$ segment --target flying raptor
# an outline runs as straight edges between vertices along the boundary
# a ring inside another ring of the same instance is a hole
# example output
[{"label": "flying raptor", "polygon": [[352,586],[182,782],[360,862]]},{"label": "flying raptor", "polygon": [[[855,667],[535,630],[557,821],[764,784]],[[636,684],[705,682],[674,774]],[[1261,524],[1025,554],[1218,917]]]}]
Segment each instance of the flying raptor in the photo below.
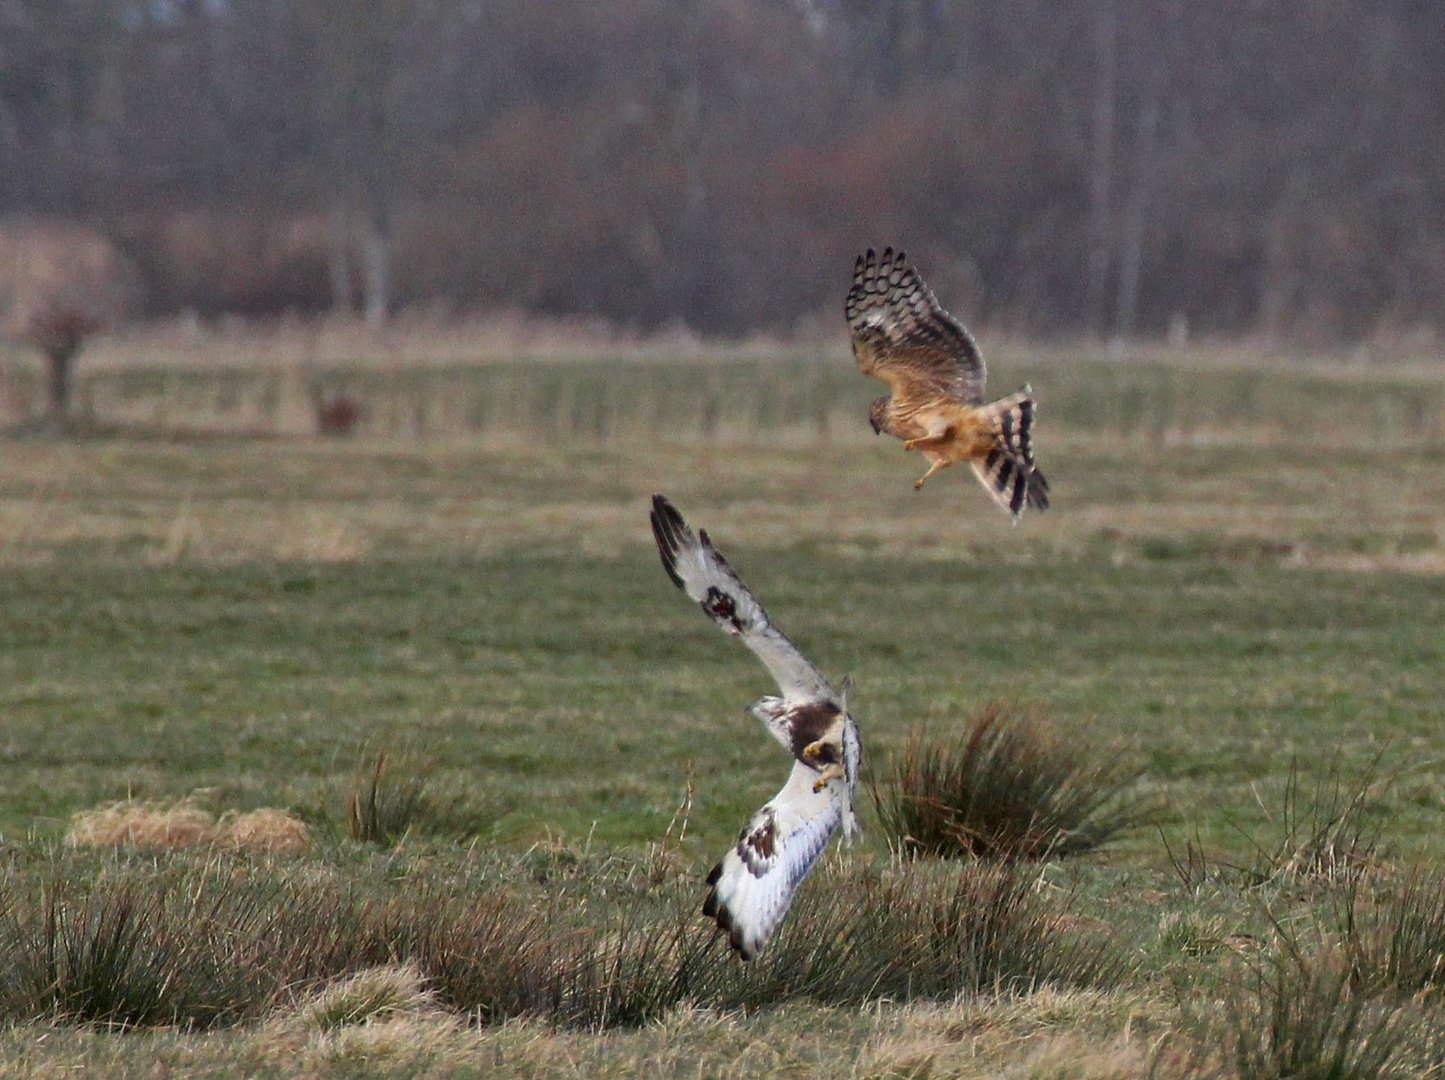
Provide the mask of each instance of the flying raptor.
[{"label": "flying raptor", "polygon": [[695,534],[664,496],[653,495],[651,523],[665,571],[727,633],[737,637],[756,654],[777,681],[781,694],[761,697],[748,708],[795,759],[784,787],[752,816],[735,843],[709,875],[703,914],[716,920],[744,961],[757,955],[782,920],[797,889],[841,823],[848,839],[858,830],[851,806],[862,754],[858,730],[847,709],[847,682],[839,695],[784,634],[773,626],[761,605],[711,543],[705,530]]},{"label": "flying raptor", "polygon": [[869,419],[875,433],[887,433],[904,440],[905,449],[919,449],[931,467],[914,485],[917,490],[934,471],[967,460],[993,499],[1017,520],[1025,507],[1043,511],[1048,505],[1048,483],[1033,462],[1031,431],[1035,409],[1030,386],[987,405],[984,400],[985,365],[978,348],[962,324],[944,310],[903,253],[889,247],[879,256],[871,249],[858,257],[844,309],[859,370],[888,383],[891,393],[872,402]]}]

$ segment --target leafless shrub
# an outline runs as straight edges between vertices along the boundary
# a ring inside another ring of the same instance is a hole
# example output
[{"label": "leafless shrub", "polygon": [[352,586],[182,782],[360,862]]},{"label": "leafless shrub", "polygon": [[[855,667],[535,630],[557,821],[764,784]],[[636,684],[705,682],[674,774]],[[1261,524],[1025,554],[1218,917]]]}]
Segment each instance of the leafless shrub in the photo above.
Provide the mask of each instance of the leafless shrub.
[{"label": "leafless shrub", "polygon": [[73,223],[34,219],[15,219],[0,225],[0,331],[27,341],[45,357],[47,365],[48,423],[55,428],[69,419],[74,363],[85,340],[100,330],[124,318],[138,306],[139,276],[117,247],[102,233]]},{"label": "leafless shrub", "polygon": [[313,395],[313,406],[317,433],[325,436],[348,437],[354,435],[364,416],[364,411],[360,402],[345,392],[325,393],[318,389]]}]

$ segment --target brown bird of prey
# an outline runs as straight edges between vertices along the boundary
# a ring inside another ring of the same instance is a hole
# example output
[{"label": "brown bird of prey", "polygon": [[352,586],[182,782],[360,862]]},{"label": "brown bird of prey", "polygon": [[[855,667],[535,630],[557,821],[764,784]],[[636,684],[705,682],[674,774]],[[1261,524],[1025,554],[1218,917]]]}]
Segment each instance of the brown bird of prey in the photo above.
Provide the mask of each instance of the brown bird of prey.
[{"label": "brown bird of prey", "polygon": [[782,920],[797,889],[841,823],[848,839],[858,830],[851,805],[862,756],[858,730],[847,709],[847,682],[839,695],[788,638],[772,625],[764,609],[711,543],[705,531],[693,532],[666,498],[654,494],[651,523],[664,568],[670,577],[727,634],[738,637],[761,660],[779,684],[781,695],[760,697],[748,709],[795,758],[786,784],[747,823],[734,845],[710,873],[703,913],[716,921],[744,961],[757,955]]},{"label": "brown bird of prey", "polygon": [[902,252],[889,247],[879,257],[871,248],[856,260],[852,286],[845,299],[845,313],[859,370],[887,383],[892,394],[877,399],[870,407],[870,421],[875,433],[887,433],[904,440],[905,449],[919,449],[931,465],[914,489],[939,469],[967,460],[991,497],[1017,520],[1025,507],[1043,511],[1048,505],[1048,484],[1033,462],[1031,432],[1035,406],[1028,384],[1012,395],[984,404],[985,365],[978,348],[962,324],[943,309]]}]

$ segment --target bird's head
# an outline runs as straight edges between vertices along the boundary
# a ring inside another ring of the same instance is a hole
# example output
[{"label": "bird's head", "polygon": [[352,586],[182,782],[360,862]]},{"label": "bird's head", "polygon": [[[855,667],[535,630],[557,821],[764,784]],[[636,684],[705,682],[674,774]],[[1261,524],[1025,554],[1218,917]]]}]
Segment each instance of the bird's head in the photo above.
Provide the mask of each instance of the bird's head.
[{"label": "bird's head", "polygon": [[890,399],[887,395],[877,399],[870,405],[869,414],[870,425],[876,434],[882,434],[886,409]]}]

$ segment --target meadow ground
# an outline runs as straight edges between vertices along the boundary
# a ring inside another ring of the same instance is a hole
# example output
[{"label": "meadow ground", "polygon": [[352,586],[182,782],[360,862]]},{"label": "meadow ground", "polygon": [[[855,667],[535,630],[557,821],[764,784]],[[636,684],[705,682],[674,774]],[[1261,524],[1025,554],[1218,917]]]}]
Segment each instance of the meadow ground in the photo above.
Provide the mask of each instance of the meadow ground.
[{"label": "meadow ground", "polygon": [[[994,365],[999,392],[1028,377],[1042,402],[1036,448],[1056,498],[1049,513],[1011,527],[968,474],[938,475],[915,494],[918,459],[868,431],[863,413],[873,390],[843,360],[747,358],[708,362],[667,359],[312,371],[367,410],[356,439],[321,439],[286,432],[306,406],[293,371],[132,368],[97,373],[82,395],[109,439],[8,442],[0,459],[0,817],[7,903],[15,911],[73,891],[72,908],[117,880],[264,878],[279,896],[325,880],[346,895],[466,897],[498,886],[532,906],[664,891],[690,912],[702,873],[783,777],[786,762],[742,708],[770,686],[754,658],[715,630],[662,574],[647,526],[648,499],[659,490],[709,533],[788,633],[830,677],[849,673],[866,752],[877,770],[920,723],[948,733],[992,701],[1010,701],[1089,752],[1127,760],[1153,822],[1102,851],[1031,868],[1032,887],[1081,928],[1109,936],[1125,971],[1041,989],[846,1004],[803,990],[721,1007],[679,1003],[640,1025],[581,1031],[531,1018],[484,1024],[413,985],[400,1004],[331,1026],[296,1019],[331,970],[305,969],[254,1015],[191,1032],[170,1024],[121,1033],[67,1021],[54,996],[1,992],[0,1075],[389,1075],[1018,1076],[1251,1075],[1237,1033],[1268,1012],[1272,958],[1354,947],[1337,918],[1441,864],[1445,778],[1445,379],[1425,374],[1094,361]],[[305,819],[315,839],[304,855],[79,853],[61,844],[74,813],[118,800],[186,799],[219,815],[280,806]],[[382,850],[347,839],[347,801],[378,752],[398,784],[425,784],[401,845]],[[1361,944],[1345,984],[1380,1046],[1400,1032],[1400,1059],[1426,1060],[1441,1046],[1430,998],[1365,996]],[[1274,874],[1315,826],[1348,803],[1358,859],[1346,872]],[[865,842],[805,886],[817,904],[890,858],[865,794]]]}]

